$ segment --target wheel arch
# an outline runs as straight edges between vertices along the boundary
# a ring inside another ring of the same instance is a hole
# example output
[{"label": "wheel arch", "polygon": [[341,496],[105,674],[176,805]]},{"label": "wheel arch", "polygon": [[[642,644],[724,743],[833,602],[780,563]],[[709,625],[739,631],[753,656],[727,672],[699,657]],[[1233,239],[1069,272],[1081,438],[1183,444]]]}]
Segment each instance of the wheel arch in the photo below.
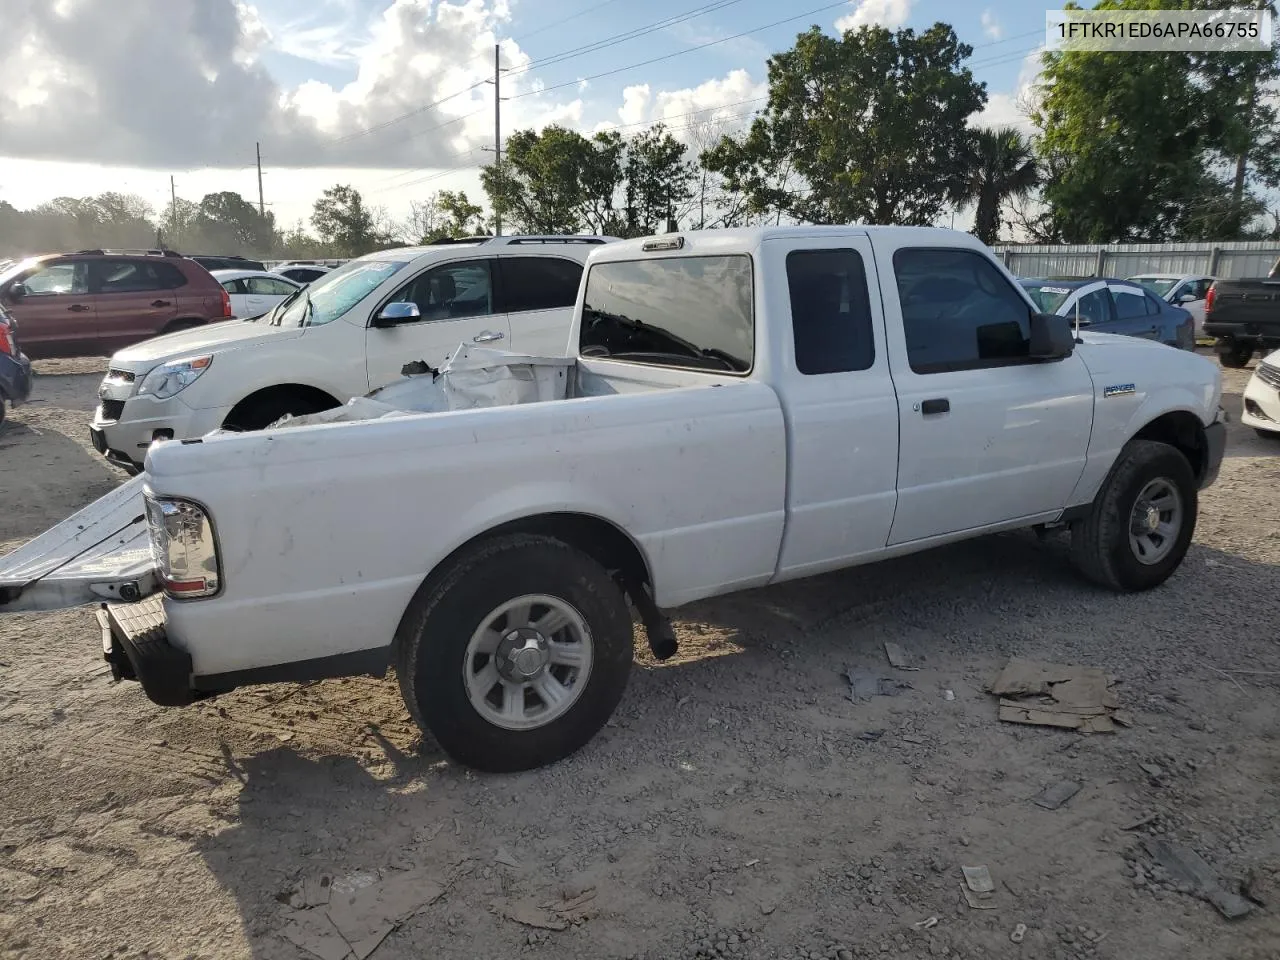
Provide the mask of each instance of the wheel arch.
[{"label": "wheel arch", "polygon": [[619,525],[595,514],[567,511],[547,511],[501,522],[473,536],[456,547],[438,562],[425,577],[407,607],[395,636],[401,637],[404,625],[403,618],[408,616],[417,598],[428,592],[448,573],[459,558],[483,543],[511,534],[528,534],[546,536],[581,550],[614,576],[630,597],[637,588],[652,588],[653,582],[650,561],[642,547]]},{"label": "wheel arch", "polygon": [[1180,409],[1163,413],[1148,422],[1132,435],[1131,439],[1151,440],[1164,443],[1177,449],[1186,457],[1198,482],[1202,481],[1208,466],[1208,446],[1205,428],[1198,415],[1188,410]]},{"label": "wheel arch", "polygon": [[291,382],[280,384],[274,384],[258,388],[239,400],[225,417],[223,423],[235,423],[235,418],[251,406],[266,399],[281,396],[305,398],[319,405],[323,408],[340,406],[342,402],[332,395],[329,391],[308,384]]}]

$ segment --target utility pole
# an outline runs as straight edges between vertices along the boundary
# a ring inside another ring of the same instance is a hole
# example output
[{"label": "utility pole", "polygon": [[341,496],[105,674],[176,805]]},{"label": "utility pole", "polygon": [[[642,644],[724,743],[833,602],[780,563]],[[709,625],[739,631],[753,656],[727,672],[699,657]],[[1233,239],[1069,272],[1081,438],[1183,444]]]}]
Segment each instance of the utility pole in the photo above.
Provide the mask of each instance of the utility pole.
[{"label": "utility pole", "polygon": [[263,178],[261,159],[260,143],[256,142],[255,145],[256,152],[257,172],[259,199],[259,208],[260,216],[265,217],[265,207],[263,189]]},{"label": "utility pole", "polygon": [[[502,161],[501,150],[501,130],[500,107],[501,102],[500,87],[500,45],[495,43],[494,56],[495,73],[494,77],[495,99],[494,128],[494,142],[495,164],[499,170]],[[502,223],[500,213],[495,211],[495,236],[502,236]]]},{"label": "utility pole", "polygon": [[170,226],[171,232],[171,241],[176,241],[177,237],[177,223],[178,213],[176,205],[176,190],[175,179],[172,174],[170,178],[171,188],[171,222]]}]

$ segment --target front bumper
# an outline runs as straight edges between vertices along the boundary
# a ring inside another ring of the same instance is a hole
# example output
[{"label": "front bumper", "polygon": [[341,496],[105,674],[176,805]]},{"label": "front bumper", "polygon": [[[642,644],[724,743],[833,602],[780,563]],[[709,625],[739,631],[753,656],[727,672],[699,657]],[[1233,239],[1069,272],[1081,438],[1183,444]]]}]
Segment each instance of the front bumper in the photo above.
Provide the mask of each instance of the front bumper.
[{"label": "front bumper", "polygon": [[104,399],[97,408],[90,429],[91,439],[95,448],[112,462],[131,470],[141,470],[149,447],[153,442],[171,439],[193,439],[202,437],[220,426],[227,412],[221,409],[194,409],[186,405],[180,395],[166,400],[135,396],[123,401]]},{"label": "front bumper", "polygon": [[1200,480],[1199,486],[1202,490],[1212,485],[1218,478],[1225,451],[1227,433],[1226,428],[1227,413],[1224,409],[1219,408],[1218,416],[1212,424],[1205,428],[1206,454],[1204,470]]},{"label": "front bumper", "polygon": [[0,354],[0,402],[7,400],[15,406],[21,405],[29,399],[32,386],[31,361],[23,354],[19,353],[15,356],[8,354]]},{"label": "front bumper", "polygon": [[1280,433],[1280,374],[1272,374],[1269,365],[1258,365],[1244,391],[1241,420],[1246,425],[1256,429]]}]

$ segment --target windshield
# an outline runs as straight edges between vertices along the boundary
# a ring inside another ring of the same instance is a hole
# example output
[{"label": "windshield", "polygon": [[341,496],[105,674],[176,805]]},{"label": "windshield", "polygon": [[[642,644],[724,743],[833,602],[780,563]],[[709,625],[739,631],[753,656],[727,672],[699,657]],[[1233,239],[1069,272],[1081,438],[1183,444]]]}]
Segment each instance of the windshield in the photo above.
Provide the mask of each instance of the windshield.
[{"label": "windshield", "polygon": [[1058,309],[1071,294],[1070,288],[1045,284],[1028,283],[1024,282],[1023,287],[1031,297],[1040,312],[1049,314],[1056,313]]},{"label": "windshield", "polygon": [[1143,277],[1139,276],[1129,278],[1131,282],[1140,283],[1151,289],[1161,297],[1165,297],[1178,281],[1176,278]]},{"label": "windshield", "polygon": [[384,281],[406,265],[406,261],[359,260],[350,262],[322,276],[303,289],[301,296],[296,296],[276,321],[280,326],[301,326],[305,322],[312,326],[324,325],[342,317]]}]

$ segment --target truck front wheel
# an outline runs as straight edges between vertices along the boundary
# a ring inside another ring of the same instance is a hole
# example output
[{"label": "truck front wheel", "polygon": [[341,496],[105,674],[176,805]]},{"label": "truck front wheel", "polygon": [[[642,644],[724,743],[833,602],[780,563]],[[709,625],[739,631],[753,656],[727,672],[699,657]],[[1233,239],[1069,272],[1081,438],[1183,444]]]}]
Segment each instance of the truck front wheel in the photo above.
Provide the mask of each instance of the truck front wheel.
[{"label": "truck front wheel", "polygon": [[483,542],[457,559],[444,574],[430,578],[412,602],[397,633],[397,675],[406,704],[419,726],[433,734],[442,749],[458,762],[485,772],[512,772],[539,767],[570,755],[589,741],[609,719],[625,691],[633,656],[633,621],[621,589],[594,559],[552,537],[515,534]]},{"label": "truck front wheel", "polygon": [[1096,583],[1117,591],[1142,591],[1162,584],[1183,561],[1194,533],[1198,508],[1198,489],[1191,466],[1181,451],[1165,443],[1136,439],[1125,446],[1099,492],[1088,516],[1072,524],[1072,560],[1083,575]]}]

